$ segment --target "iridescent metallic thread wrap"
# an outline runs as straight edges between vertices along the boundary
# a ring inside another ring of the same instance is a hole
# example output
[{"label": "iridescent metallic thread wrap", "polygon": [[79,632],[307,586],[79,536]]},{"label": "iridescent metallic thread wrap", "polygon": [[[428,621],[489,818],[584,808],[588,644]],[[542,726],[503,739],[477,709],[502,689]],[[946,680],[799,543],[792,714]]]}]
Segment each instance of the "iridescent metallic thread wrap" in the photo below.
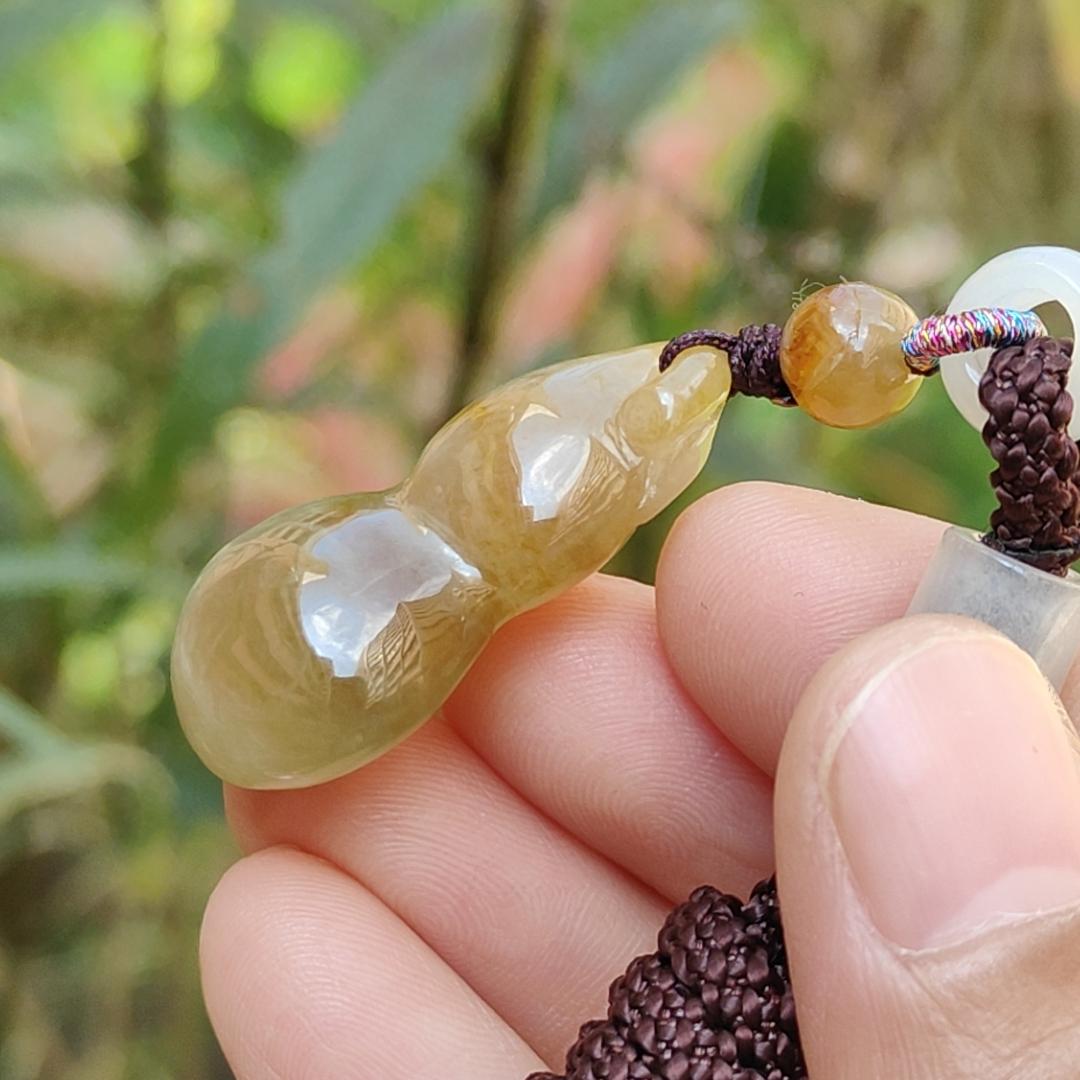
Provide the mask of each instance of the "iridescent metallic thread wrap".
[{"label": "iridescent metallic thread wrap", "polygon": [[937,370],[940,358],[984,348],[999,348],[1024,344],[1035,338],[1047,336],[1047,330],[1035,311],[1021,311],[1003,308],[978,308],[962,312],[928,317],[917,323],[901,342],[901,348],[907,358],[909,367],[919,374],[931,374]]}]

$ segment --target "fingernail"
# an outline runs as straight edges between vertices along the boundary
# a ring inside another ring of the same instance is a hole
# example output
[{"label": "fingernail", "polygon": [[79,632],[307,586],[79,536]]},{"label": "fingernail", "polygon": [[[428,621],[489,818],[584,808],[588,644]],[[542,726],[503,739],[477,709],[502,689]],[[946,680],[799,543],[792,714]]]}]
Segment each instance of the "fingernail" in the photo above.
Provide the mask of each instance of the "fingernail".
[{"label": "fingernail", "polygon": [[867,911],[883,935],[902,946],[919,949],[965,939],[1007,916],[1037,912],[1080,901],[1080,780],[1071,735],[1055,696],[1028,657],[1002,638],[973,631],[927,639],[874,674],[841,714],[836,748],[827,775],[828,799],[845,854]]}]

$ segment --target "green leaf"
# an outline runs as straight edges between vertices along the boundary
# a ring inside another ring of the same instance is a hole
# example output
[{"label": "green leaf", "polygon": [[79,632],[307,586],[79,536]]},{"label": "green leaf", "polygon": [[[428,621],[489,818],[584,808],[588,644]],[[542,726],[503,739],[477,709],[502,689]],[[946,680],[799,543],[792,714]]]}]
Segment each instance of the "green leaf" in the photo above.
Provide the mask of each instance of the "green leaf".
[{"label": "green leaf", "polygon": [[0,736],[10,747],[0,758],[0,822],[27,807],[112,783],[142,784],[152,782],[159,791],[167,791],[172,785],[166,769],[151,755],[137,747],[111,743],[93,745],[80,743],[53,729],[38,712],[0,686]]},{"label": "green leaf", "polygon": [[596,62],[577,97],[556,121],[552,136],[547,165],[532,217],[537,223],[558,206],[574,199],[590,169],[615,157],[643,115],[660,101],[681,74],[724,38],[732,36],[743,27],[747,0],[710,0],[706,2],[663,4],[643,16]]},{"label": "green leaf", "polygon": [[0,539],[19,538],[41,532],[48,528],[50,516],[48,507],[32,476],[12,448],[0,425]]},{"label": "green leaf", "polygon": [[79,23],[95,16],[106,7],[106,0],[19,0],[0,7],[0,79],[11,72],[22,60],[49,45]]},{"label": "green leaf", "polygon": [[135,747],[118,744],[81,745],[65,741],[47,752],[9,758],[0,763],[0,822],[23,810],[44,802],[60,799],[115,783],[142,785],[153,782],[160,790],[167,790],[171,785],[166,772],[149,754]]},{"label": "green leaf", "polygon": [[366,3],[358,3],[354,0],[236,0],[237,9],[246,17],[278,13],[322,18],[337,24],[340,30],[363,41],[365,47],[378,52],[397,32],[402,13],[396,12],[391,16]]},{"label": "green leaf", "polygon": [[161,572],[139,562],[86,549],[56,545],[22,546],[0,546],[0,599],[72,591],[115,591],[146,586],[148,579],[154,577],[156,582],[178,587],[182,584],[176,575]]},{"label": "green leaf", "polygon": [[788,236],[806,228],[818,199],[820,184],[818,169],[818,143],[813,131],[806,125],[791,117],[783,117],[775,125],[766,141],[760,158],[748,181],[741,202],[740,217],[746,223]]},{"label": "green leaf", "polygon": [[246,276],[242,312],[226,309],[185,349],[152,454],[139,508],[148,518],[163,509],[181,459],[210,440],[218,415],[243,400],[255,363],[290,331],[317,293],[373,252],[410,200],[439,172],[461,144],[467,125],[489,84],[499,44],[498,26],[490,12],[459,9],[427,26],[406,43],[346,112],[335,135],[308,155],[285,188],[282,204],[282,232],[277,242],[255,259]]},{"label": "green leaf", "polygon": [[64,737],[50,728],[44,718],[35,710],[4,688],[0,686],[0,738],[23,751],[31,753],[45,753],[53,751],[64,742]]},{"label": "green leaf", "polygon": [[366,59],[349,36],[322,20],[306,15],[280,16],[271,22],[261,39],[252,64],[250,93],[252,102],[268,121],[287,131],[298,133],[320,129],[328,119],[336,115],[345,101],[356,92]]}]

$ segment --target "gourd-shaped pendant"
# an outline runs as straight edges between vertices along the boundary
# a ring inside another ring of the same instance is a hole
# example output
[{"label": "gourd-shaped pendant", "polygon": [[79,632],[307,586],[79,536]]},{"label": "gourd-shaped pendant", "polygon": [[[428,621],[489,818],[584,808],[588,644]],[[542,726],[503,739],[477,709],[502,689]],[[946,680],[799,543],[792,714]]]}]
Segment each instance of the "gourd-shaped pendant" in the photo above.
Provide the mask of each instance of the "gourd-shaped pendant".
[{"label": "gourd-shaped pendant", "polygon": [[[208,767],[225,780],[251,788],[300,787],[332,779],[384,753],[438,710],[495,630],[508,619],[553,597],[607,563],[634,531],[679,496],[704,466],[724,403],[733,391],[798,405],[821,422],[838,427],[869,427],[904,409],[941,356],[1030,340],[1046,331],[1033,312],[985,307],[922,321],[894,294],[856,281],[823,288],[799,304],[785,326],[747,327],[737,335],[697,330],[669,342],[572,361],[524,376],[466,408],[434,437],[406,482],[387,493],[330,498],[279,514],[230,543],[206,566],[185,603],[172,655],[172,682],[178,713],[189,739]],[[993,285],[994,304],[1017,294],[1040,303],[1043,294],[1015,287],[1033,264],[1042,271],[1079,256],[1056,249],[1027,249],[969,282],[975,300]]]},{"label": "gourd-shaped pendant", "polygon": [[386,751],[436,712],[498,626],[514,615],[541,603],[603,566],[633,532],[681,493],[703,466],[732,381],[728,361],[713,348],[690,349],[663,374],[658,367],[659,345],[567,362],[517,379],[464,410],[436,435],[403,485],[384,493],[330,498],[279,514],[228,544],[205,568],[185,604],[173,652],[172,682],[179,715],[191,744],[211,769],[227,781],[254,788],[302,787],[341,775]]}]

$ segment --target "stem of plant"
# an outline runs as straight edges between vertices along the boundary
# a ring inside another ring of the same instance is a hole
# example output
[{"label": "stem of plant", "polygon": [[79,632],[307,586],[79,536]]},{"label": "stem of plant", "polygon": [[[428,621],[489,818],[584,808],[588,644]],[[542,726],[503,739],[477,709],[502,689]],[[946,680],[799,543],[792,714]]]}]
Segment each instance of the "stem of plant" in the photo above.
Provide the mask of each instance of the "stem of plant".
[{"label": "stem of plant", "polygon": [[[127,396],[123,412],[107,418],[109,424],[137,440],[146,429],[148,418],[154,417],[175,368],[179,344],[177,309],[181,290],[170,261],[169,228],[173,204],[171,116],[166,84],[166,66],[169,41],[163,0],[144,0],[153,31],[147,82],[139,111],[139,148],[129,165],[128,205],[151,232],[157,258],[165,262],[162,275],[136,321],[115,345],[116,367],[125,375]],[[136,498],[130,476],[117,469],[107,479],[101,497],[103,538],[113,543],[152,545],[154,519],[139,518],[141,528],[132,530],[130,506]],[[116,453],[118,463],[129,459],[130,450]]]},{"label": "stem of plant", "polygon": [[[172,203],[170,145],[170,119],[165,80],[166,54],[168,46],[163,0],[147,0],[153,21],[154,34],[150,81],[141,109],[141,148],[130,166],[132,175],[131,204],[153,230],[163,257],[167,248],[167,232]],[[157,389],[157,381],[171,374],[177,346],[176,291],[171,269],[166,268],[164,280],[147,308],[143,331],[146,335],[143,350],[149,342],[160,362],[150,368],[153,388]]]},{"label": "stem of plant", "polygon": [[492,354],[498,306],[503,294],[530,165],[547,115],[546,73],[562,0],[520,0],[499,99],[501,105],[483,153],[483,177],[474,227],[475,240],[465,289],[464,310],[456,369],[447,404],[446,419],[455,414],[470,399]]}]

